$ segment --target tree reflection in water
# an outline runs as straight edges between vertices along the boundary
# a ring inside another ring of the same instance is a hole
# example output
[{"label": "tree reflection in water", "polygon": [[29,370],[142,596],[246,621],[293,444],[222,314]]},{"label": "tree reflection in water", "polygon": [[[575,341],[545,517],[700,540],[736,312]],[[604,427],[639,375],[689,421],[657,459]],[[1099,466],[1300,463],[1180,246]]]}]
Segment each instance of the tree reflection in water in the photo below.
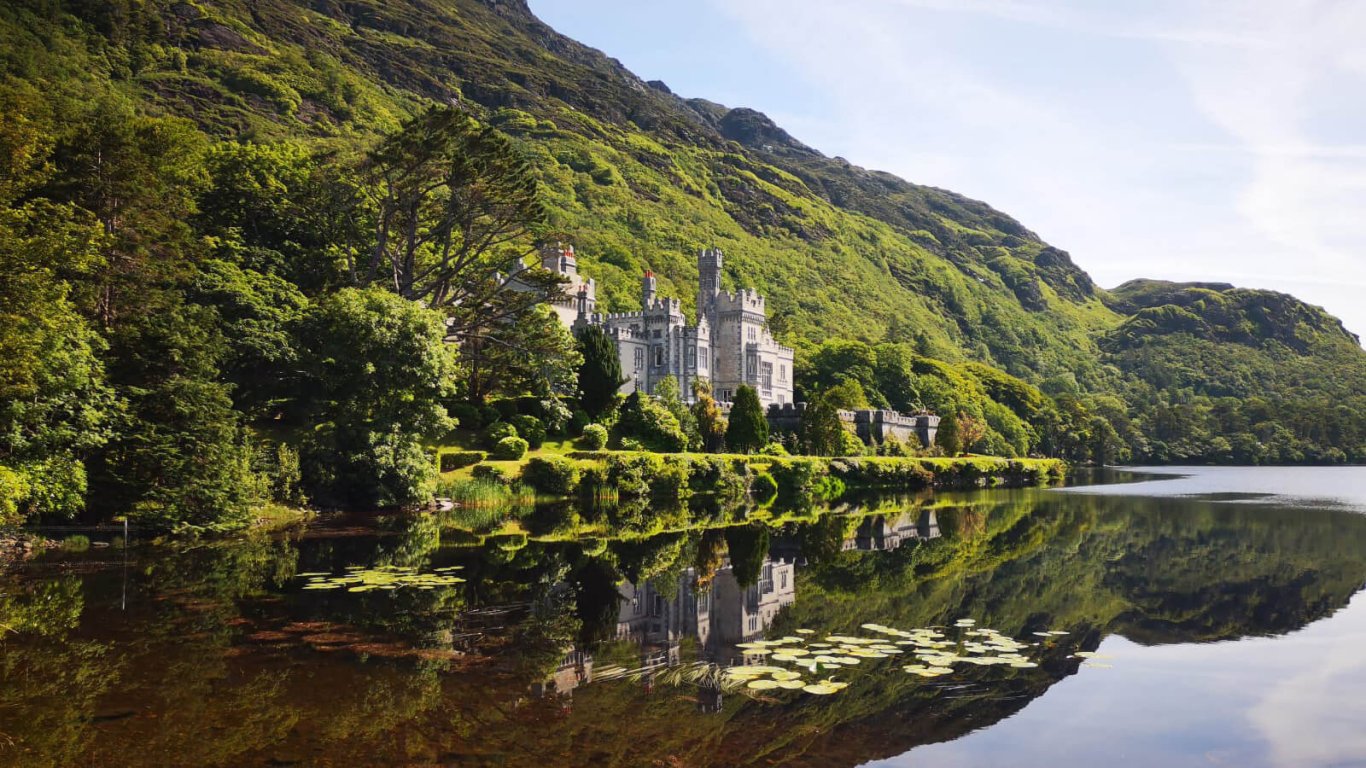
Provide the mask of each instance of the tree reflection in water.
[{"label": "tree reflection in water", "polygon": [[[666,761],[703,766],[748,764],[853,765],[992,725],[1078,670],[1072,651],[1093,649],[1110,633],[1147,644],[1196,642],[1289,632],[1339,609],[1363,585],[1366,518],[1330,511],[1061,495],[1024,491],[912,498],[864,498],[828,510],[694,510],[688,524],[651,534],[648,511],[632,510],[633,528],[615,537],[549,512],[530,536],[471,536],[426,516],[318,526],[302,537],[135,549],[126,611],[120,610],[122,573],[112,552],[58,553],[0,578],[0,765],[249,765],[276,762],[398,764],[449,762],[515,765],[646,765]],[[1051,627],[1072,633],[1041,650],[1039,669],[955,673],[952,692],[888,665],[859,667],[838,697],[785,694],[760,701],[701,682],[686,689],[659,685],[657,675],[643,674],[634,682],[600,680],[607,668],[658,670],[698,661],[740,665],[757,659],[737,644],[798,631],[849,632],[868,622],[906,628],[947,624],[966,616],[1019,638]],[[462,567],[463,584],[387,592],[301,591],[296,573],[335,572],[346,566]]]}]

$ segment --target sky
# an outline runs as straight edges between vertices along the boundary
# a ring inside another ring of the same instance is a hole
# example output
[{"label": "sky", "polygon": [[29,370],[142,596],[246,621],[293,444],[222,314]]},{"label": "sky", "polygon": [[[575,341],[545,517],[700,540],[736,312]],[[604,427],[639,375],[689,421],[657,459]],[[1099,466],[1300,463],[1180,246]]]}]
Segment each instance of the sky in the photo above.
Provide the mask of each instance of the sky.
[{"label": "sky", "polygon": [[1136,277],[1218,281],[1284,291],[1331,310],[1353,332],[1366,336],[1366,46],[1366,0],[665,0],[530,0],[532,11],[558,31],[614,56],[641,78],[663,80],[676,94],[762,110],[796,138],[823,153],[986,201],[1063,250],[1107,288]]}]

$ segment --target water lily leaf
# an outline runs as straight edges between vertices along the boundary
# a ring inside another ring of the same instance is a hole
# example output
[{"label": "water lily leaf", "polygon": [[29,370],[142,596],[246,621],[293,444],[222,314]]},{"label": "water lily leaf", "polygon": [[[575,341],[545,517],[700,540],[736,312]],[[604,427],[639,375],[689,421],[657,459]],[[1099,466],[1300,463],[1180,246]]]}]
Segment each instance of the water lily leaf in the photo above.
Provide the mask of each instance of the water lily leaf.
[{"label": "water lily leaf", "polygon": [[773,680],[763,679],[756,679],[747,683],[748,688],[756,690],[764,690],[773,689],[778,687],[778,682]]}]

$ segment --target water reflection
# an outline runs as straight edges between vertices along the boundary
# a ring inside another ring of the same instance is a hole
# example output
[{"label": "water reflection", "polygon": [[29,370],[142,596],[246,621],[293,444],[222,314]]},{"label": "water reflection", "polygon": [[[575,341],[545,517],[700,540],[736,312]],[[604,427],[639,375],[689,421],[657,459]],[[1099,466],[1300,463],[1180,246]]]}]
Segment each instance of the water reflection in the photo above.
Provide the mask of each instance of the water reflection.
[{"label": "water reflection", "polygon": [[[600,529],[557,523],[529,533],[475,534],[453,530],[432,517],[328,520],[298,538],[134,549],[124,611],[121,552],[56,553],[0,580],[0,765],[496,764],[505,765],[854,765],[978,733],[1015,732],[1004,724],[1067,678],[1084,679],[1105,701],[1073,706],[1068,717],[1090,729],[1110,727],[1087,716],[1091,706],[1111,719],[1163,705],[1166,687],[1141,684],[1164,673],[1131,649],[1178,648],[1254,636],[1273,646],[1342,609],[1366,580],[1366,517],[1326,510],[1198,501],[1064,495],[1024,491],[912,498],[865,498],[821,510],[669,510],[667,528],[649,535],[650,510],[630,510],[635,529],[614,538]],[[1045,629],[1069,632],[1030,650],[1038,669],[973,669],[926,681],[883,661],[853,667],[839,696],[730,694],[703,681],[666,685],[668,671],[700,661],[729,665],[763,661],[740,644],[811,629],[818,635],[853,632],[867,622],[906,628],[945,625],[967,617],[1023,640]],[[459,566],[466,582],[437,588],[364,592],[302,590],[300,573],[338,572],[353,565],[431,570]],[[1127,754],[1167,760],[1174,748],[1135,731],[1118,733]],[[1113,670],[1085,670],[1073,653],[1120,647]],[[1354,654],[1353,640],[1338,634],[1331,651]],[[1340,713],[1366,715],[1351,702],[1334,701]],[[1228,725],[1224,741],[1254,738]],[[640,671],[623,680],[608,669]]]}]

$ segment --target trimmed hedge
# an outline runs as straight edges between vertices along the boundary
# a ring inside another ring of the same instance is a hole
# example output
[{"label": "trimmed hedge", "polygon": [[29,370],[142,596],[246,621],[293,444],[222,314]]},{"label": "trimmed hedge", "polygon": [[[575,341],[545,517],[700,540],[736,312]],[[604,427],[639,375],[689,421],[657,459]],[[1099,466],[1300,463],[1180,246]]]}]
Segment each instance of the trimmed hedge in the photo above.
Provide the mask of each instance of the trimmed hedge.
[{"label": "trimmed hedge", "polygon": [[440,471],[444,473],[453,471],[480,463],[487,458],[487,453],[482,451],[460,451],[456,452],[441,453],[439,461]]},{"label": "trimmed hedge", "polygon": [[606,446],[609,435],[607,429],[599,424],[591,423],[584,426],[581,434],[580,443],[584,449],[592,451],[602,450]]}]

